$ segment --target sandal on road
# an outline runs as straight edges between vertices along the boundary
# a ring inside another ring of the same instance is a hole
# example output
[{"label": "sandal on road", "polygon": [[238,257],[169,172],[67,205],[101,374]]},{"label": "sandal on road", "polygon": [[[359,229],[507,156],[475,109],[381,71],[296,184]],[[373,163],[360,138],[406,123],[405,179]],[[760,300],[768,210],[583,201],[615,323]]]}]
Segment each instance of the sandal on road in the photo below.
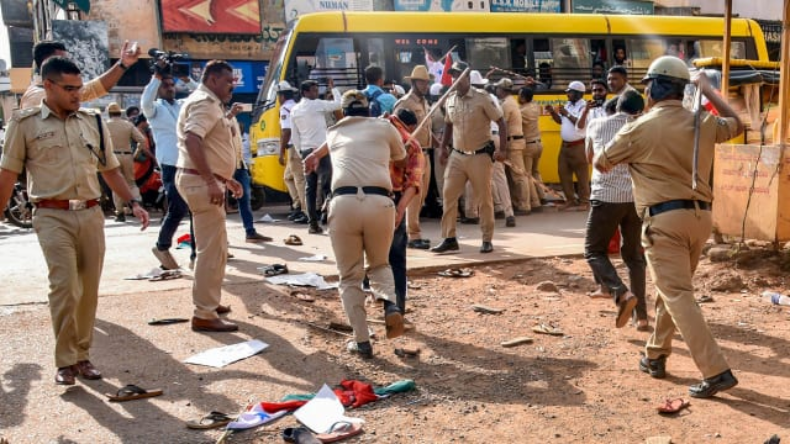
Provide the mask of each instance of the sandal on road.
[{"label": "sandal on road", "polygon": [[270,277],[288,273],[289,271],[287,265],[281,264],[274,264],[263,269],[265,276]]},{"label": "sandal on road", "polygon": [[132,384],[130,384],[118,390],[116,394],[114,395],[107,393],[105,394],[111,402],[122,402],[139,399],[159,396],[163,394],[162,389],[146,390]]},{"label": "sandal on road", "polygon": [[362,432],[362,425],[357,423],[353,423],[346,421],[338,421],[330,427],[329,432],[316,435],[316,438],[324,444],[337,442],[357,435]]},{"label": "sandal on road", "polygon": [[156,318],[153,318],[148,321],[148,325],[169,325],[173,324],[189,322],[189,319],[183,318],[164,318],[160,319]]},{"label": "sandal on road", "polygon": [[674,414],[679,412],[690,405],[690,401],[683,398],[677,398],[673,399],[667,399],[656,407],[658,412],[662,414]]},{"label": "sandal on road", "polygon": [[197,421],[193,420],[187,421],[186,426],[191,429],[212,429],[222,427],[233,421],[233,419],[223,412],[213,411]]},{"label": "sandal on road", "polygon": [[533,326],[532,331],[536,333],[551,335],[556,336],[563,336],[564,332],[560,329],[547,324],[541,324],[534,327]]},{"label": "sandal on road", "polygon": [[295,246],[299,246],[303,245],[303,243],[301,239],[296,235],[291,234],[288,238],[284,239],[284,243],[287,245]]},{"label": "sandal on road", "polygon": [[452,268],[436,273],[440,276],[446,277],[465,278],[472,276],[474,272],[468,268],[458,269],[460,268]]}]

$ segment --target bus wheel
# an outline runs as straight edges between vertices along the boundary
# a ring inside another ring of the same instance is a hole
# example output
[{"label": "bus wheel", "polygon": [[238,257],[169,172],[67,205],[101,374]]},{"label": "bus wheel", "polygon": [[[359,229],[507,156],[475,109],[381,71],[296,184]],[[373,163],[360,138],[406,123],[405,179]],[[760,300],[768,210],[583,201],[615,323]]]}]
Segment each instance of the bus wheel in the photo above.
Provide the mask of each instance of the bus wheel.
[{"label": "bus wheel", "polygon": [[252,187],[251,189],[250,200],[251,210],[256,211],[263,207],[265,200],[265,192],[263,188],[257,187]]}]

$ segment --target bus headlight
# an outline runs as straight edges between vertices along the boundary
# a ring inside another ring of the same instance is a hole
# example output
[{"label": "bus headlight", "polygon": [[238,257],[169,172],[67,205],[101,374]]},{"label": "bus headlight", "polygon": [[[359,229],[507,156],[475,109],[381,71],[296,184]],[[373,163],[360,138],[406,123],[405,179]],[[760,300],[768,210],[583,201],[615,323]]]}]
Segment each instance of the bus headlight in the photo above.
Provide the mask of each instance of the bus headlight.
[{"label": "bus headlight", "polygon": [[265,138],[257,141],[257,152],[255,157],[270,156],[279,155],[279,139],[275,138]]}]

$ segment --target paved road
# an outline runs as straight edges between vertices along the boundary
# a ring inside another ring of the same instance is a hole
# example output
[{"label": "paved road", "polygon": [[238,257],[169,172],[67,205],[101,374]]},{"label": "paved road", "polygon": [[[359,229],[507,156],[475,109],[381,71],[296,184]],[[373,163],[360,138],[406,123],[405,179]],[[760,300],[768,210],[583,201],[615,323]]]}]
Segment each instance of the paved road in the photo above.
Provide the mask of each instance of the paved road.
[{"label": "paved road", "polygon": [[[410,269],[432,267],[458,266],[465,263],[475,263],[581,253],[583,249],[584,224],[587,213],[560,213],[552,212],[517,218],[518,228],[504,228],[504,220],[497,220],[494,241],[495,252],[487,255],[479,254],[480,236],[479,226],[459,224],[459,241],[462,247],[458,254],[436,255],[427,251],[409,250],[408,262]],[[244,233],[238,214],[228,215],[228,229],[232,253],[236,256],[228,264],[227,282],[239,282],[262,280],[262,275],[256,268],[275,263],[286,263],[292,272],[313,271],[325,276],[337,275],[329,237],[325,235],[307,235],[306,226],[292,224],[284,220],[286,207],[265,207],[256,213],[256,220],[267,214],[282,221],[274,223],[256,223],[258,231],[274,238],[276,242],[264,244],[248,244],[244,242]],[[152,226],[143,233],[134,222],[116,223],[110,217],[106,224],[107,251],[100,293],[104,296],[184,288],[191,286],[191,279],[181,279],[159,282],[124,280],[125,277],[147,272],[159,264],[150,252],[159,230],[160,214],[154,212]],[[48,286],[45,262],[34,233],[0,222],[0,256],[3,264],[0,268],[0,306],[46,302]],[[436,243],[440,237],[439,220],[431,219],[423,221],[424,235]],[[283,239],[294,233],[302,238],[304,245],[297,247],[283,245]],[[185,270],[189,262],[189,250],[175,250],[174,254]],[[322,253],[327,259],[321,262],[304,262],[297,259]],[[183,224],[177,235],[188,233],[188,226]]]}]

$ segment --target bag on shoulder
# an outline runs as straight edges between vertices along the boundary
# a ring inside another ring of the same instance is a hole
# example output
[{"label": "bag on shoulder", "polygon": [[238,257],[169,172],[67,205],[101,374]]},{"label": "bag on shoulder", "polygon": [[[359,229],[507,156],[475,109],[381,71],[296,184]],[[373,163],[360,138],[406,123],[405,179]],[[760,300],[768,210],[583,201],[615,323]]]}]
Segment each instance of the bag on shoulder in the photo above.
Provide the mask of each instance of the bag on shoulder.
[{"label": "bag on shoulder", "polygon": [[370,117],[378,117],[383,114],[380,102],[378,101],[378,97],[383,94],[384,91],[378,90],[369,95],[366,91],[365,96],[367,97],[369,104],[369,113]]}]

